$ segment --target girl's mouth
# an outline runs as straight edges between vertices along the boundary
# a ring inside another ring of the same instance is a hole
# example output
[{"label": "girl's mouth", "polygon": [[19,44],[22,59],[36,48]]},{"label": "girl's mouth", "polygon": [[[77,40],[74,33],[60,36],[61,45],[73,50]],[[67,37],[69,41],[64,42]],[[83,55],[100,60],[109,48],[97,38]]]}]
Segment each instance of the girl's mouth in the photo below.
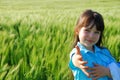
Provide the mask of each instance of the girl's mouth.
[{"label": "girl's mouth", "polygon": [[91,40],[86,40],[90,43],[93,43],[95,41]]}]

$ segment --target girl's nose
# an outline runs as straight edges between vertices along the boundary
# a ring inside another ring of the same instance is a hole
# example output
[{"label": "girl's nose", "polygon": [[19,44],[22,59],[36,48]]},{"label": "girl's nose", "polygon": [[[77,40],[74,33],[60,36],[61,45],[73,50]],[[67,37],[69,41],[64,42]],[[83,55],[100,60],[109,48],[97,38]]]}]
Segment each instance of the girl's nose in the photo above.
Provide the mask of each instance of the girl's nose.
[{"label": "girl's nose", "polygon": [[89,32],[89,37],[92,38],[94,37],[94,33],[92,31],[90,34]]}]

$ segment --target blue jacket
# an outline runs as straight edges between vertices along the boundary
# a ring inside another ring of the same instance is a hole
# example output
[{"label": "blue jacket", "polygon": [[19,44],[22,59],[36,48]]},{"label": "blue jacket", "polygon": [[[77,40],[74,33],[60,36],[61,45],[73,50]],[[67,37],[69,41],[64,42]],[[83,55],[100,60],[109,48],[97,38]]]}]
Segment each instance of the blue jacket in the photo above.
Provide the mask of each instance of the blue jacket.
[{"label": "blue jacket", "polygon": [[[81,54],[84,61],[88,61],[89,62],[85,65],[89,67],[94,67],[94,64],[92,63],[95,63],[105,67],[109,67],[109,64],[114,63],[112,62],[116,63],[115,59],[112,57],[108,49],[104,48],[100,48],[94,45],[94,52],[91,51],[86,49],[83,45],[78,42],[77,45],[80,49]],[[69,66],[72,71],[74,76],[74,80],[92,80],[92,79],[87,77],[82,71],[80,68],[74,66],[72,62],[72,57],[76,52],[76,48],[75,48],[71,51],[70,55],[70,59]],[[109,80],[111,79],[107,77],[109,76],[105,76],[98,79],[99,80]]]}]

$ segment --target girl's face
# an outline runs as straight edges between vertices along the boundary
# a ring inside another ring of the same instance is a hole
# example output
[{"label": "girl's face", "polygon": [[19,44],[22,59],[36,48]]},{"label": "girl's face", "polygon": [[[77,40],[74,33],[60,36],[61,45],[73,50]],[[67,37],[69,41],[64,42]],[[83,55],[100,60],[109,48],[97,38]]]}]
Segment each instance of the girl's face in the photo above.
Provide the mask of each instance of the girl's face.
[{"label": "girl's face", "polygon": [[79,32],[79,39],[81,44],[85,46],[88,50],[93,50],[93,45],[97,43],[100,37],[100,33],[102,33],[96,29],[96,26],[93,26],[92,28],[88,26],[89,27],[82,27]]}]

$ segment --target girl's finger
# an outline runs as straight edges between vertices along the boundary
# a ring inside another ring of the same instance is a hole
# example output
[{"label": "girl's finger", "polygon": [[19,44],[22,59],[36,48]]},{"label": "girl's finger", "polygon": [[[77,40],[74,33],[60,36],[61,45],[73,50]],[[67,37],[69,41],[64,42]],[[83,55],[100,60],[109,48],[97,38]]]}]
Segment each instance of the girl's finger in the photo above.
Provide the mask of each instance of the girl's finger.
[{"label": "girl's finger", "polygon": [[95,66],[100,66],[98,64],[94,63],[92,64]]},{"label": "girl's finger", "polygon": [[88,70],[95,71],[97,70],[97,67],[92,67],[94,68],[88,68]]},{"label": "girl's finger", "polygon": [[80,66],[81,65],[83,65],[87,64],[87,61],[79,61]]},{"label": "girl's finger", "polygon": [[81,61],[82,61],[82,56],[80,54],[76,54],[76,58]]},{"label": "girl's finger", "polygon": [[96,80],[101,77],[95,77],[91,79],[94,80]]},{"label": "girl's finger", "polygon": [[81,70],[86,74],[87,77],[90,77],[90,74],[84,69]]},{"label": "girl's finger", "polygon": [[82,69],[86,69],[87,71],[88,67],[89,66],[80,65],[79,68]]}]

